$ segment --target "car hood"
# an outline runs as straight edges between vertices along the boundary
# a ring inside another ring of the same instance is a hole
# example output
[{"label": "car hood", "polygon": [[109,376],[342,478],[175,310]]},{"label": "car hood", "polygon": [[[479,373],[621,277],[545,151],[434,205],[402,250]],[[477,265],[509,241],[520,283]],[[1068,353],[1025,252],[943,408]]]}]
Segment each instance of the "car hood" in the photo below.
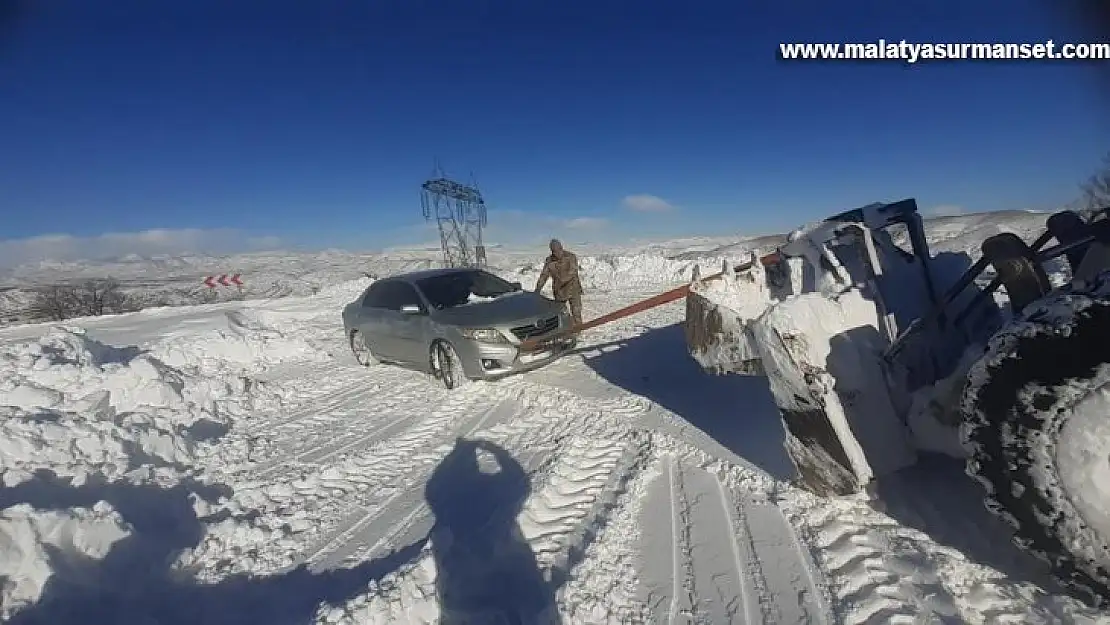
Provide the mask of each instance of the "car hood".
[{"label": "car hood", "polygon": [[527,321],[535,317],[556,315],[561,310],[562,305],[535,293],[525,291],[504,296],[494,300],[483,302],[477,302],[435,312],[436,319],[445,324],[478,328],[518,321]]}]

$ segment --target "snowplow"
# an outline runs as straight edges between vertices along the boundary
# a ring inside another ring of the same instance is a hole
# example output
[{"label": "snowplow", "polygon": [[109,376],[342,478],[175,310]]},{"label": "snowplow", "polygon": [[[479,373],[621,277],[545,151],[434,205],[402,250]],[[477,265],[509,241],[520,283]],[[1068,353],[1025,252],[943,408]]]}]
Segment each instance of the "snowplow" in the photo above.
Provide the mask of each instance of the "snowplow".
[{"label": "snowplow", "polygon": [[1013,526],[1016,544],[1047,562],[1064,585],[1098,606],[1110,604],[1110,223],[1106,209],[1082,214],[1066,210],[1047,217],[1045,233],[1029,244],[1011,232],[982,240],[977,261],[964,251],[931,254],[915,199],[848,210],[790,233],[785,244],[768,255],[704,278],[695,277],[687,288],[685,332],[688,351],[707,373],[766,377],[784,426],[786,451],[796,468],[796,484],[823,497],[865,492],[883,476],[916,463],[922,452],[944,453],[966,461],[966,472],[983,486],[986,507]]}]

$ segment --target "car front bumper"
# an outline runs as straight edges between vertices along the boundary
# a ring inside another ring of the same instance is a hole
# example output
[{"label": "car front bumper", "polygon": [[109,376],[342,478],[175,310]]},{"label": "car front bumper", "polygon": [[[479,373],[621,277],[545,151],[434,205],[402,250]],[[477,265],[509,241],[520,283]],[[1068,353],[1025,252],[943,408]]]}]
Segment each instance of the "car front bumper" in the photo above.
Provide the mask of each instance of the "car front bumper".
[{"label": "car front bumper", "polygon": [[535,369],[550,363],[574,348],[577,339],[573,337],[565,337],[552,341],[551,346],[528,351],[520,350],[516,345],[501,343],[496,344],[475,342],[470,343],[471,349],[466,350],[468,354],[460,354],[467,377],[474,379],[494,379]]}]

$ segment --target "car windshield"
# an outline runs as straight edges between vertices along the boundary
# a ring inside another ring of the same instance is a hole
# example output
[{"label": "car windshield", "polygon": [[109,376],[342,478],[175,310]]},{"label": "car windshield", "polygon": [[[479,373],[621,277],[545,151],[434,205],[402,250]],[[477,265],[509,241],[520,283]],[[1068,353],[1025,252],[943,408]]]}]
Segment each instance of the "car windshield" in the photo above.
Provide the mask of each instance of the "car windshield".
[{"label": "car windshield", "polygon": [[517,291],[514,285],[489,272],[477,270],[450,273],[422,279],[416,282],[420,289],[433,307],[440,310],[483,301],[487,301]]}]

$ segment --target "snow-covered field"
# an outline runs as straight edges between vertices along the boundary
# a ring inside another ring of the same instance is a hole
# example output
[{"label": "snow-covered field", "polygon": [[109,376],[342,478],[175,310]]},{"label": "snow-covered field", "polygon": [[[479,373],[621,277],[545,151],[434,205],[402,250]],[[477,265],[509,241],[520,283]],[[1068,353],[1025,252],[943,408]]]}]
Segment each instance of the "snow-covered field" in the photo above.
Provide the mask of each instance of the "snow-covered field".
[{"label": "snow-covered field", "polygon": [[[313,295],[159,308],[124,315],[0,329],[0,618],[15,623],[498,623],[476,607],[524,613],[526,623],[1087,623],[1110,621],[1057,589],[1042,566],[1009,544],[1010,532],[983,509],[981,494],[956,461],[935,457],[880,482],[878,497],[819,498],[792,486],[780,422],[765,382],[755,377],[707,377],[685,352],[681,301],[587,332],[576,352],[542,369],[494,383],[479,382],[449,392],[423,374],[385,365],[358,367],[344,341],[339,313],[370,281],[334,270],[350,280],[321,281]],[[722,255],[739,261],[742,244],[701,240],[582,256],[587,317],[597,316],[689,279],[696,257],[712,267]],[[999,227],[1034,234],[1044,219],[1017,214],[935,219],[929,229],[938,248],[974,251],[982,237]],[[534,280],[536,257],[496,260],[509,279]],[[422,263],[416,253],[391,260],[399,270]]]},{"label": "snow-covered field", "polygon": [[[28,322],[34,287],[110,277],[118,281],[134,306],[145,307],[191,305],[228,301],[310,295],[333,285],[371,275],[381,275],[436,266],[442,260],[438,247],[416,247],[368,253],[333,250],[309,253],[263,252],[222,256],[203,255],[142,257],[134,255],[109,261],[45,262],[0,269],[0,327]],[[742,258],[748,249],[771,249],[782,241],[782,235],[748,237],[731,235],[642,242],[607,248],[571,246],[578,253],[601,263],[611,258],[648,256],[654,259],[699,260],[723,257]],[[1043,227],[1044,215],[1016,212],[934,218],[926,223],[940,251],[970,250],[977,256],[979,242],[1005,228],[1032,239]],[[488,250],[491,265],[503,274],[526,273],[542,259],[545,249],[519,249],[493,245]],[[206,287],[203,282],[206,276],[241,273],[244,287]],[[595,286],[605,290],[614,276],[600,275]],[[662,282],[665,277],[646,274],[649,279]]]}]

